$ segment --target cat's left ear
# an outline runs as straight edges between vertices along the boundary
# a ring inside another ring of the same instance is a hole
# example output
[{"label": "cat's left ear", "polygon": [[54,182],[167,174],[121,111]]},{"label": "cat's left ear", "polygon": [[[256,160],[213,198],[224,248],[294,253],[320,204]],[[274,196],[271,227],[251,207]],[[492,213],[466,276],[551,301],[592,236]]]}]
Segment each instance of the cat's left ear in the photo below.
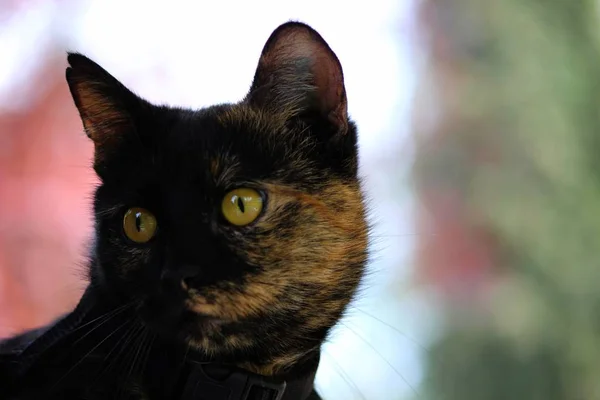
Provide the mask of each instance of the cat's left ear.
[{"label": "cat's left ear", "polygon": [[295,22],[289,22],[278,27],[272,34],[264,46],[250,91],[246,99],[249,103],[276,113],[292,116],[308,111],[315,111],[332,124],[338,133],[345,134],[348,129],[347,102],[342,67],[337,57],[319,33],[306,24]]},{"label": "cat's left ear", "polygon": [[82,120],[86,134],[94,142],[97,156],[107,152],[127,135],[128,131],[135,129],[134,122],[134,116],[139,110],[143,101],[100,66],[85,56],[75,53],[69,53],[68,58],[69,66],[66,70],[66,79],[75,104]]}]

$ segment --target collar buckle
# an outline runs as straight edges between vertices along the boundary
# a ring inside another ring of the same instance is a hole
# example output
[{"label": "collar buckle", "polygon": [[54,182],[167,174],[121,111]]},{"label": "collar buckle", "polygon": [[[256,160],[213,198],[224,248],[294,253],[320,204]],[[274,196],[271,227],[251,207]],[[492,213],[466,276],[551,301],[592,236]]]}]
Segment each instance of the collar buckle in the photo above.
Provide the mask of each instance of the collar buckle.
[{"label": "collar buckle", "polygon": [[287,385],[286,381],[278,382],[269,381],[264,377],[244,371],[238,370],[233,370],[227,367],[197,362],[190,362],[191,370],[187,377],[180,400],[282,400]]}]

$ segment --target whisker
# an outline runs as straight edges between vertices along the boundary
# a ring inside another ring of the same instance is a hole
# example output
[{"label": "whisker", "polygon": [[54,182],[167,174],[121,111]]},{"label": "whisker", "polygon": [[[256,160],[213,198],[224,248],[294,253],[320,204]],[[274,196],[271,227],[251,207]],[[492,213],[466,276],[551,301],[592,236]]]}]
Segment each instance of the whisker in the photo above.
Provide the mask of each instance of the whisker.
[{"label": "whisker", "polygon": [[392,370],[398,375],[413,392],[419,399],[421,396],[416,390],[406,379],[381,353],[369,342],[362,336],[355,331],[347,325],[340,321],[341,324],[354,334],[373,350]]},{"label": "whisker", "polygon": [[[131,341],[136,331],[137,325],[133,321],[129,321],[130,325],[129,327],[119,342],[126,340],[121,346],[118,352],[115,356],[104,369],[103,373],[109,371],[112,366],[116,364],[120,357],[123,352],[126,348],[129,349],[128,345]],[[105,359],[106,360],[108,359],[108,355]]]},{"label": "whisker", "polygon": [[390,328],[405,338],[421,348],[422,349],[428,352],[430,351],[429,349],[418,342],[418,341],[401,331],[397,328],[390,324],[371,314],[353,305],[353,309],[357,310],[371,318]]},{"label": "whisker", "polygon": [[[118,312],[111,312],[109,316],[108,316],[102,321],[95,326],[74,342],[72,345],[73,346],[77,345],[79,343],[96,330],[102,326],[113,318],[120,313]],[[123,308],[121,311],[124,310]],[[80,329],[81,327],[77,328]]]},{"label": "whisker", "polygon": [[112,217],[114,216],[122,210],[123,206],[122,204],[118,204],[112,206],[108,208],[102,209],[97,211],[97,216],[102,217]]},{"label": "whisker", "polygon": [[366,400],[366,398],[355,383],[352,380],[339,363],[335,359],[330,353],[323,349],[323,351],[333,363],[334,368],[342,378],[350,387],[352,389],[357,392],[359,396],[362,400]]},{"label": "whisker", "polygon": [[149,357],[151,353],[152,347],[154,344],[157,335],[155,333],[151,333],[149,336],[148,344],[146,348],[142,363],[141,374],[143,374],[146,369],[148,362]]},{"label": "whisker", "polygon": [[143,344],[147,331],[143,325],[138,321],[138,327],[134,336],[136,337],[134,340],[135,343],[131,346],[132,352],[131,351],[132,359],[131,364],[125,382],[129,379],[139,356],[140,350]]},{"label": "whisker", "polygon": [[126,333],[122,336],[111,350],[105,357],[104,360],[105,362],[109,360],[112,354],[120,345],[127,336],[131,329],[131,326]]},{"label": "whisker", "polygon": [[[120,338],[117,342],[107,354],[102,362],[102,367],[98,373],[94,381],[94,385],[101,378],[103,374],[109,370],[111,365],[112,365],[113,361],[109,361],[108,367],[105,363],[110,360],[111,355],[115,352],[115,350],[119,349],[122,342],[127,338],[129,334],[132,330],[133,324],[129,321],[131,324],[125,332]],[[121,346],[121,350],[119,353],[123,351]],[[118,357],[118,353],[117,355],[116,357]]]},{"label": "whisker", "polygon": [[144,346],[141,353],[140,360],[136,373],[139,373],[141,377],[145,369],[149,353],[150,346],[154,339],[154,334],[150,330],[146,328],[146,334],[144,342]]},{"label": "whisker", "polygon": [[[141,343],[138,340],[144,331],[144,327],[139,320],[136,320],[134,326],[133,334],[129,337],[135,342],[132,346],[128,346],[128,351],[124,357],[125,366],[129,365],[129,371],[126,376],[120,375],[121,380],[117,390],[117,399],[121,398],[122,396],[126,397],[126,387],[134,365],[136,358],[136,348],[139,353],[139,348]],[[126,360],[131,359],[131,364]],[[137,342],[138,346],[135,346]]]},{"label": "whisker", "polygon": [[101,323],[93,329],[86,333],[86,334],[73,344],[74,345],[84,338],[92,332],[110,319],[126,309],[126,308],[130,307],[133,303],[128,303],[106,313],[74,329],[72,332],[75,332],[83,328],[88,326],[101,319],[106,318],[106,320]]},{"label": "whisker", "polygon": [[382,238],[401,237],[412,237],[419,236],[432,237],[439,236],[439,234],[435,233],[407,233],[405,234],[372,234],[368,235],[370,239],[371,238]]},{"label": "whisker", "polygon": [[53,389],[65,378],[79,365],[94,351],[99,347],[117,332],[130,321],[126,321],[117,328],[103,339],[97,344],[89,351],[76,363],[52,386],[51,390]]},{"label": "whisker", "polygon": [[139,365],[140,355],[143,354],[142,351],[146,344],[146,340],[148,339],[148,331],[143,325],[138,338],[138,343],[137,349],[130,368],[127,379],[129,379],[134,371],[137,373],[138,365]]}]

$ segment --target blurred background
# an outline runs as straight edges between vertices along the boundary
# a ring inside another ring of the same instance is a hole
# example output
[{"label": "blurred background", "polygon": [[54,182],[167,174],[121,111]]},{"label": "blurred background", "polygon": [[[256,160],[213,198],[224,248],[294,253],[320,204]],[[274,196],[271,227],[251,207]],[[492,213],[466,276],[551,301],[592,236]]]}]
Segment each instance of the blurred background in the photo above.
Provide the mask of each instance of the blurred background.
[{"label": "blurred background", "polygon": [[248,88],[263,44],[275,27],[291,18],[307,22],[323,35],[341,60],[345,74],[350,113],[359,125],[361,173],[372,207],[372,261],[360,294],[325,346],[316,384],[324,399],[401,400],[600,399],[600,266],[594,250],[600,240],[600,89],[600,11],[597,1],[374,0],[367,2],[322,1],[284,2],[272,1],[0,0],[0,338],[43,324],[72,309],[85,287],[84,266],[91,233],[90,197],[96,181],[91,168],[92,145],[85,136],[64,80],[67,50],[78,51],[94,59],[134,91],[152,102],[194,107],[242,99]]}]

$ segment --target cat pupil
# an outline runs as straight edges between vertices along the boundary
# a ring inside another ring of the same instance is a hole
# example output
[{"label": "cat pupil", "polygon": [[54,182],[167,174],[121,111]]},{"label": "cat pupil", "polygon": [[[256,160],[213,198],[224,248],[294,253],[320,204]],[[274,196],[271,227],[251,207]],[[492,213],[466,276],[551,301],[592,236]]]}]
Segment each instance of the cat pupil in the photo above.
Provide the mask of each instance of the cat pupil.
[{"label": "cat pupil", "polygon": [[136,218],[135,222],[137,231],[140,232],[141,230],[141,213],[136,213]]},{"label": "cat pupil", "polygon": [[246,212],[245,211],[244,203],[243,202],[241,198],[242,197],[238,197],[237,202],[238,206],[242,213]]}]

